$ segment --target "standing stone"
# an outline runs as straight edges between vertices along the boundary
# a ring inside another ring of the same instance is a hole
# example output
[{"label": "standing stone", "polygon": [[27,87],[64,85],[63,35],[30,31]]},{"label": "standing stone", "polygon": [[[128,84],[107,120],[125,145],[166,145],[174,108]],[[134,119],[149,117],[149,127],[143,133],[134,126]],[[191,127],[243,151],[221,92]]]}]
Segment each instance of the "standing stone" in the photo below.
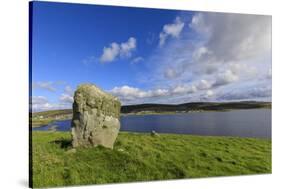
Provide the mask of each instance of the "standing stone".
[{"label": "standing stone", "polygon": [[71,127],[72,137],[72,143],[73,147],[84,146],[96,146],[100,145],[109,148],[113,148],[114,143],[116,139],[120,128],[120,124],[119,120],[121,103],[117,98],[103,91],[94,85],[90,84],[81,84],[75,92],[74,97],[73,110],[72,129]]}]

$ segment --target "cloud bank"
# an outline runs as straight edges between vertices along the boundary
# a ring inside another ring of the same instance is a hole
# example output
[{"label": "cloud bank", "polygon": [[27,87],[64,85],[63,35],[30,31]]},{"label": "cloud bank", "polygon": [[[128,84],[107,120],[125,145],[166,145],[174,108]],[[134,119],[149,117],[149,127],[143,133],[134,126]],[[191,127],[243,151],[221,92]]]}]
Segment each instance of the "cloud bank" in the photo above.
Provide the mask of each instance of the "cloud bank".
[{"label": "cloud bank", "polygon": [[[150,71],[143,75],[142,84],[148,86],[146,90],[132,86],[119,86],[111,90],[111,93],[117,96],[122,100],[123,104],[146,103],[156,102],[159,103],[181,103],[193,101],[220,101],[243,100],[262,100],[271,101],[271,16],[266,16],[235,14],[213,13],[195,13],[189,22],[184,23],[180,17],[176,17],[174,23],[164,25],[159,37],[159,46],[163,48],[154,51],[156,52],[145,62]],[[174,40],[166,40],[169,38],[174,38]],[[156,95],[156,90],[161,92]],[[180,16],[184,17],[184,13]]]},{"label": "cloud bank", "polygon": [[[271,17],[269,16],[199,12],[194,14],[191,19],[183,13],[176,17],[173,22],[164,24],[159,34],[158,45],[149,57],[140,56],[136,57],[132,57],[133,52],[137,49],[137,39],[131,36],[127,41],[119,43],[113,42],[103,48],[103,51],[99,58],[91,57],[85,60],[85,65],[92,61],[98,61],[102,63],[109,63],[119,59],[125,59],[132,58],[129,63],[134,64],[134,67],[141,66],[147,68],[137,75],[138,79],[134,86],[123,83],[108,90],[112,94],[116,96],[125,104],[156,103],[168,103],[175,104],[198,101],[231,101],[250,100],[271,101],[271,84],[272,80],[271,61]],[[70,86],[65,86],[56,103],[49,101],[45,96],[32,96],[32,103],[33,110],[38,111],[50,109],[55,109],[70,108],[73,101],[73,91]],[[52,92],[57,92],[54,82],[34,82],[31,86],[35,89],[43,89]],[[150,41],[146,42],[151,45]]]}]

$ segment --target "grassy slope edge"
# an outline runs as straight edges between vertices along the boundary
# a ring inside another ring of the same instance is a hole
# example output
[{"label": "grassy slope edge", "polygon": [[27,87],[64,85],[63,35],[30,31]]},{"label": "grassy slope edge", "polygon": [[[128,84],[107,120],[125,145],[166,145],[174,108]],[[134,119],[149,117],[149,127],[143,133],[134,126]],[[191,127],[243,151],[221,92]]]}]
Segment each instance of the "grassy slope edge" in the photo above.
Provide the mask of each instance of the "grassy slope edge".
[{"label": "grassy slope edge", "polygon": [[72,152],[70,144],[71,138],[69,132],[48,132],[32,131],[33,163],[33,179],[34,187],[40,187],[93,184],[141,181],[173,179],[203,177],[271,173],[271,140],[261,139],[230,137],[214,137],[168,134],[162,134],[158,137],[153,137],[148,134],[132,133],[120,132],[115,145],[114,150],[106,149],[101,147],[93,148],[78,148],[76,152]]}]

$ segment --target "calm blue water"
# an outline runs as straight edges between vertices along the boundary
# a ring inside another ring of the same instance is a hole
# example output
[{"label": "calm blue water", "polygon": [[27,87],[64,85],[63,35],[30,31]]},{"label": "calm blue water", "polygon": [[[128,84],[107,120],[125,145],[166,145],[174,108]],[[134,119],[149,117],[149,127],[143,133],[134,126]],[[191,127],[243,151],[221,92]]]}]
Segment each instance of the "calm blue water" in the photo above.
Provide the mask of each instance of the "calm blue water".
[{"label": "calm blue water", "polygon": [[[168,133],[187,134],[200,135],[223,136],[257,137],[258,138],[271,138],[271,109],[253,109],[251,110],[239,110],[224,112],[199,112],[184,114],[162,115],[150,115],[138,116],[134,115],[124,116],[121,117],[121,131],[146,132],[150,132],[154,130],[159,133]],[[52,126],[56,125],[58,131],[69,131],[71,126],[71,120],[64,120],[55,122],[49,125],[43,126],[39,128],[35,128],[32,130],[49,130]]]}]

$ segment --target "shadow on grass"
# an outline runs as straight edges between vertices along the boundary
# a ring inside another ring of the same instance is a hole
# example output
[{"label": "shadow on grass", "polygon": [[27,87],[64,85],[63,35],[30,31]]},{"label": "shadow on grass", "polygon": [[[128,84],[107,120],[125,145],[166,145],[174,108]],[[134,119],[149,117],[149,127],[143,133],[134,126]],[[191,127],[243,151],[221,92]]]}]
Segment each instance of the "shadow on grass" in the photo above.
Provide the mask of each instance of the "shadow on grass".
[{"label": "shadow on grass", "polygon": [[60,146],[60,148],[65,149],[73,148],[72,147],[72,141],[69,139],[59,139],[49,142]]}]

